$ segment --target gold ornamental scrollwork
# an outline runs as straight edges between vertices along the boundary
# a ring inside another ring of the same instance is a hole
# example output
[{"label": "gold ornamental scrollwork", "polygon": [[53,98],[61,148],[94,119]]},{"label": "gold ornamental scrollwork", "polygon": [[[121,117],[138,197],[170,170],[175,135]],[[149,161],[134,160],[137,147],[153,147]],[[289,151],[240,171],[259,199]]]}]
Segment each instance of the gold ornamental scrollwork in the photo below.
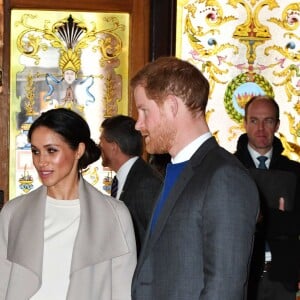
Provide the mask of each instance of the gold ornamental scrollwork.
[{"label": "gold ornamental scrollwork", "polygon": [[[99,128],[104,118],[119,114],[128,114],[128,92],[130,45],[130,14],[126,12],[101,12],[22,9],[11,9],[10,85],[9,101],[10,109],[10,177],[9,192],[12,197],[30,192],[41,184],[32,162],[31,155],[31,146],[28,140],[28,131],[33,122],[42,112],[60,107],[71,109],[82,115],[89,125],[92,139],[97,143],[99,139]],[[100,159],[83,172],[83,176],[98,189],[106,191],[106,185],[103,186],[104,178],[109,178],[107,170],[103,168]]]},{"label": "gold ornamental scrollwork", "polygon": [[[103,99],[104,115],[107,117],[118,113],[118,102],[121,98],[120,93],[112,90],[120,87],[120,83],[121,77],[116,74],[115,70],[119,65],[119,57],[122,51],[122,41],[117,32],[124,31],[125,25],[121,24],[117,17],[104,17],[104,22],[109,25],[107,28],[97,29],[95,22],[87,23],[75,18],[71,15],[52,24],[50,20],[45,20],[42,28],[30,24],[30,21],[36,18],[36,15],[30,14],[24,14],[15,25],[26,28],[17,36],[17,48],[23,56],[33,59],[35,65],[39,65],[41,59],[40,55],[51,47],[59,49],[59,60],[58,65],[62,74],[46,74],[46,80],[49,85],[50,92],[54,89],[51,86],[50,81],[59,82],[58,77],[62,77],[69,72],[73,77],[73,81],[78,78],[89,78],[91,87],[95,77],[105,80],[105,88]],[[106,74],[86,75],[81,72],[81,55],[83,50],[93,44],[92,51],[99,53],[99,67],[105,69]],[[77,103],[71,80],[70,84],[66,91],[66,95],[61,101],[61,106],[82,111],[85,107]],[[51,93],[45,96],[46,101],[51,101]],[[89,102],[95,101],[93,95],[89,93],[90,97]],[[40,77],[44,74],[37,74],[36,76]]]}]

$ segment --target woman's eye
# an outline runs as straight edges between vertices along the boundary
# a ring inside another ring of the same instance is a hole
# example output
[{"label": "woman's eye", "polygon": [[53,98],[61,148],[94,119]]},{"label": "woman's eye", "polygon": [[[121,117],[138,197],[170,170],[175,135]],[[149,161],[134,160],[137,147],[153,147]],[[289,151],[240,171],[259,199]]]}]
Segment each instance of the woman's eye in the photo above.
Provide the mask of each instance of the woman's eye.
[{"label": "woman's eye", "polygon": [[51,148],[49,148],[48,151],[49,153],[53,153],[57,152],[57,149]]},{"label": "woman's eye", "polygon": [[40,152],[39,151],[35,149],[31,149],[32,154],[36,155]]}]

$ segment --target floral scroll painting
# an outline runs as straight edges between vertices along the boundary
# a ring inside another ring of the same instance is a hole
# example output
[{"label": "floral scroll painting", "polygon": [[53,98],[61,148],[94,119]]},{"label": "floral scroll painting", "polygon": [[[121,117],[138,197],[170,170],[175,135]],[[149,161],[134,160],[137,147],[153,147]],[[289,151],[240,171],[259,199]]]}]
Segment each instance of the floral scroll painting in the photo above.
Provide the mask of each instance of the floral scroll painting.
[{"label": "floral scroll painting", "polygon": [[222,146],[234,153],[238,136],[243,132],[244,104],[254,95],[263,94],[274,96],[279,104],[281,112],[280,118],[281,123],[278,135],[285,148],[284,154],[295,160],[300,161],[300,18],[300,1],[258,0],[200,0],[177,0],[177,11],[176,56],[189,61],[203,71],[210,83],[211,90],[207,110],[208,122],[211,130]]},{"label": "floral scroll painting", "polygon": [[[31,124],[42,112],[54,108],[63,107],[74,110],[83,116],[89,124],[94,142],[99,143],[100,125],[104,118],[118,114],[128,114],[128,68],[129,46],[129,13],[99,13],[33,10],[11,10],[10,96],[10,198],[29,192],[41,185],[32,163],[30,145],[27,141],[27,134]],[[105,192],[109,192],[111,172],[103,168],[99,160],[83,172],[85,178],[97,188]]]}]

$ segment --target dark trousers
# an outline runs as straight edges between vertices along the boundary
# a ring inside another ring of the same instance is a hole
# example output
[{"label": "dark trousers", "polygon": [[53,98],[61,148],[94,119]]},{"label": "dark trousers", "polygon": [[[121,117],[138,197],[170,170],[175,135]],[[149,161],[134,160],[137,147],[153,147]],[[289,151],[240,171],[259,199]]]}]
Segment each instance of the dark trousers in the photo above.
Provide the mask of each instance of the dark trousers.
[{"label": "dark trousers", "polygon": [[[270,280],[268,273],[269,272],[264,272],[260,280],[258,285],[257,296],[257,300],[295,300],[296,298],[296,293],[297,292],[288,290],[281,282],[274,281]],[[255,300],[250,298],[247,300]]]}]

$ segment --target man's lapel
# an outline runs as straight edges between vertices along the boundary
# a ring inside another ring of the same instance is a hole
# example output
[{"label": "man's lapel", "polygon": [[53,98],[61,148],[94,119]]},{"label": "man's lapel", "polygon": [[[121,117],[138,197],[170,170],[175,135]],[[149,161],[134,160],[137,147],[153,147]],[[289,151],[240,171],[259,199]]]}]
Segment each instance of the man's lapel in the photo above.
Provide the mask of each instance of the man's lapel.
[{"label": "man's lapel", "polygon": [[143,263],[151,251],[157,240],[160,236],[168,219],[168,217],[183,191],[184,191],[191,178],[194,174],[193,167],[199,166],[202,162],[202,161],[212,148],[218,147],[217,141],[213,137],[204,142],[201,146],[195,153],[191,158],[187,164],[177,180],[181,184],[175,184],[167,198],[165,205],[159,217],[156,225],[153,231],[154,232],[150,232],[151,222],[149,223],[143,246],[140,254],[137,266],[135,273],[135,277],[137,277]]}]

